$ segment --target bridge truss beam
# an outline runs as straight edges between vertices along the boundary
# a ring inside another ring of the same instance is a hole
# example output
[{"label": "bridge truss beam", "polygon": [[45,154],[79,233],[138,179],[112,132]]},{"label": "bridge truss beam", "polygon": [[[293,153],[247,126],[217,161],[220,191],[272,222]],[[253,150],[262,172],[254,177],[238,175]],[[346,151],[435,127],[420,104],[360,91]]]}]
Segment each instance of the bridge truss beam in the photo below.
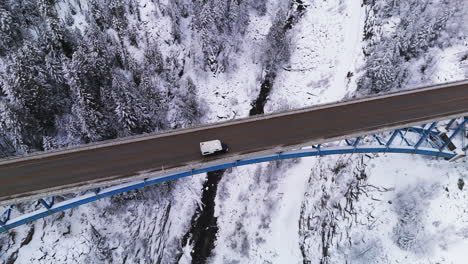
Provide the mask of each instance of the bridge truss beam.
[{"label": "bridge truss beam", "polygon": [[296,150],[286,151],[268,155],[234,161],[173,174],[148,178],[101,189],[96,189],[70,199],[58,202],[54,197],[39,199],[36,204],[43,206],[28,213],[12,217],[14,205],[7,207],[0,219],[0,232],[4,232],[16,227],[52,214],[92,202],[97,200],[163,182],[203,173],[240,166],[272,161],[305,157],[361,153],[391,153],[424,155],[449,160],[454,160],[465,156],[467,148],[466,140],[468,136],[467,131],[468,116],[444,122],[425,124],[420,127],[410,127],[389,132],[369,135],[316,145]]}]

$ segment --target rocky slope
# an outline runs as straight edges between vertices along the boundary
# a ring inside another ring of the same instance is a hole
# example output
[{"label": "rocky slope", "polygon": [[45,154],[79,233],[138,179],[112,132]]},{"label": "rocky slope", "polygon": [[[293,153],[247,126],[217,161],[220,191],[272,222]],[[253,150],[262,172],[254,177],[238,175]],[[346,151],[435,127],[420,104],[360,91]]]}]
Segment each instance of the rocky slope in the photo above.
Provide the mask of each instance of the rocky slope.
[{"label": "rocky slope", "polygon": [[[12,155],[148,132],[159,131],[336,101],[351,97],[426,84],[466,79],[468,75],[467,11],[462,1],[375,0],[362,2],[301,0],[281,1],[242,1],[220,0],[196,1],[73,0],[39,1],[0,1],[0,131],[3,156]],[[235,168],[218,175],[199,175],[116,196],[45,218],[0,235],[0,263],[372,263],[463,263],[463,252],[468,249],[466,201],[467,160],[457,164],[418,156],[382,155],[347,155],[282,161]],[[28,210],[39,205],[29,203],[19,206],[19,210]]]}]

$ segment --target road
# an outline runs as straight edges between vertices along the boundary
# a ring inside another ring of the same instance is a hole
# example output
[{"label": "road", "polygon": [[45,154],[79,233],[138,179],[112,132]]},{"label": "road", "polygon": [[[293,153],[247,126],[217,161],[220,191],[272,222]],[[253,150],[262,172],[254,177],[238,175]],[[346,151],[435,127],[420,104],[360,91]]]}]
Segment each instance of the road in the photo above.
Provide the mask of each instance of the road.
[{"label": "road", "polygon": [[[143,171],[160,171],[163,167],[167,169],[222,158],[239,156],[243,154],[309,142],[325,142],[348,135],[393,128],[402,125],[418,122],[424,122],[454,115],[466,115],[468,111],[468,81],[458,83],[419,89],[381,96],[361,99],[340,103],[320,106],[283,113],[260,116],[190,129],[115,141],[89,146],[84,146],[52,153],[39,154],[10,160],[0,161],[0,201],[29,196],[47,191],[86,185],[92,182],[101,182],[134,176]],[[230,146],[230,152],[222,155],[210,157],[201,157],[199,150],[199,142],[218,138]]]}]

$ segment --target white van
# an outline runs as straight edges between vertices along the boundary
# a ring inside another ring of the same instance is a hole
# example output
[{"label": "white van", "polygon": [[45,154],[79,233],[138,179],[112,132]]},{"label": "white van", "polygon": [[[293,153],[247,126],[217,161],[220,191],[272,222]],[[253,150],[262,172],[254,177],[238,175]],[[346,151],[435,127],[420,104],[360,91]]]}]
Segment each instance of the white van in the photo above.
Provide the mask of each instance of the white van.
[{"label": "white van", "polygon": [[219,140],[210,140],[212,141],[208,141],[202,142],[200,144],[200,150],[202,155],[205,156],[210,155],[221,152],[226,152],[229,150],[228,149],[227,145],[223,143]]}]

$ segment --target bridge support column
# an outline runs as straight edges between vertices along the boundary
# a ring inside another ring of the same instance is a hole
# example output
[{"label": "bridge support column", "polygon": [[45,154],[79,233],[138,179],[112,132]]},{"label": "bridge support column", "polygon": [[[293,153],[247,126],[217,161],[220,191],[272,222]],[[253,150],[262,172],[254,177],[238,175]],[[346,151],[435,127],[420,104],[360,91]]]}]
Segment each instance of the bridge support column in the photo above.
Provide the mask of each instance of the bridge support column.
[{"label": "bridge support column", "polygon": [[48,203],[43,199],[42,198],[40,199],[39,200],[40,203],[48,210],[53,206],[55,202],[55,198],[53,196],[50,203]]},{"label": "bridge support column", "polygon": [[423,129],[421,133],[422,135],[419,140],[414,147],[416,148],[414,149],[418,149],[425,140],[426,142],[426,140],[430,133],[435,127],[437,124],[437,122],[433,122],[427,130]]},{"label": "bridge support column", "polygon": [[382,142],[382,139],[375,134],[372,136],[376,139],[380,146],[386,145]]},{"label": "bridge support column", "polygon": [[[468,142],[466,145],[465,142],[466,138],[468,138],[468,132],[466,126],[467,125],[465,125],[462,130],[462,150],[466,152],[468,148]],[[464,117],[464,120],[467,121],[468,119],[468,117]]]},{"label": "bridge support column", "polygon": [[11,214],[11,210],[12,210],[11,206],[3,213],[2,218],[0,221],[1,226],[2,225],[4,225],[9,221]]},{"label": "bridge support column", "polygon": [[279,160],[283,152],[276,152],[277,158]]},{"label": "bridge support column", "polygon": [[95,188],[93,191],[93,192],[97,198],[98,199],[100,199],[99,192],[100,194],[101,188],[97,187],[99,188]]},{"label": "bridge support column", "polygon": [[387,150],[393,142],[396,137],[399,133],[399,130],[395,130],[390,138],[385,145],[386,145]]},{"label": "bridge support column", "polygon": [[[400,131],[402,130],[398,130],[398,133],[402,139],[402,141],[404,141],[407,145],[408,146],[412,146],[409,142],[405,137],[405,135]],[[406,132],[405,133],[406,135]]]},{"label": "bridge support column", "polygon": [[3,213],[2,218],[0,221],[0,227],[2,230],[2,232],[5,232],[9,230],[5,228],[5,226],[9,220],[10,220],[12,207],[11,206]]}]

